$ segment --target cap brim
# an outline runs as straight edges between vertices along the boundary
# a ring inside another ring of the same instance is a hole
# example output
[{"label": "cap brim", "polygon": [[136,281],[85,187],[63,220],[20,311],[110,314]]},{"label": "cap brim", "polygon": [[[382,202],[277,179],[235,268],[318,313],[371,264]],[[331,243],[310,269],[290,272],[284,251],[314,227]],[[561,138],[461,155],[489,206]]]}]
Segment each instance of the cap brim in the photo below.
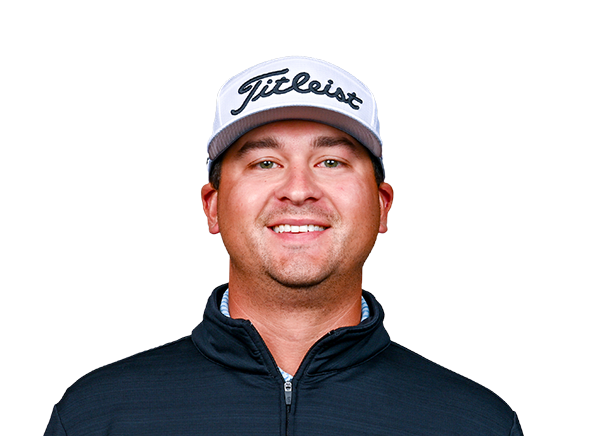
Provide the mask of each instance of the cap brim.
[{"label": "cap brim", "polygon": [[229,146],[246,133],[256,128],[269,123],[286,120],[301,120],[317,122],[332,126],[350,135],[369,150],[376,157],[381,158],[381,143],[378,137],[359,119],[350,117],[345,113],[319,107],[303,105],[291,105],[270,108],[250,114],[225,126],[214,135],[208,147],[210,161],[217,159]]}]

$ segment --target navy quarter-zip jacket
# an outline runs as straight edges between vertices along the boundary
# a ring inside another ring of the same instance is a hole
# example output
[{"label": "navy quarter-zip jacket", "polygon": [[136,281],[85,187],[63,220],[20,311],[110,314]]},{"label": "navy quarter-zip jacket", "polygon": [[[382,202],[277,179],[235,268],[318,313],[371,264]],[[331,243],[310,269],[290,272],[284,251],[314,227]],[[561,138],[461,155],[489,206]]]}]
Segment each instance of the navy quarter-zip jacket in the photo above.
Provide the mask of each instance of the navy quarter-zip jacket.
[{"label": "navy quarter-zip jacket", "polygon": [[291,383],[286,384],[263,340],[249,321],[228,318],[220,313],[219,305],[227,284],[215,289],[208,302],[203,321],[193,330],[192,335],[100,368],[84,376],[68,389],[53,411],[45,436],[99,436],[300,435],[321,436],[334,435],[479,436],[484,435],[515,436],[523,435],[516,415],[505,402],[489,390],[422,357],[391,341],[383,325],[383,309],[371,294],[363,292],[372,315],[357,326],[337,329],[322,338],[310,349]]}]

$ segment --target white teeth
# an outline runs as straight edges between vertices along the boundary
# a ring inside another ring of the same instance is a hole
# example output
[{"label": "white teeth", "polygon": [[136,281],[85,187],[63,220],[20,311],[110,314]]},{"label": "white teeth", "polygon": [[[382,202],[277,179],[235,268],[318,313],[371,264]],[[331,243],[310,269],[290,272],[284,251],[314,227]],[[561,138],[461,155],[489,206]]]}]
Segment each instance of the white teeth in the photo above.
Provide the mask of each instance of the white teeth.
[{"label": "white teeth", "polygon": [[276,233],[302,233],[318,231],[324,231],[326,227],[314,225],[305,225],[297,226],[284,224],[286,225],[280,225],[272,227],[273,231]]}]

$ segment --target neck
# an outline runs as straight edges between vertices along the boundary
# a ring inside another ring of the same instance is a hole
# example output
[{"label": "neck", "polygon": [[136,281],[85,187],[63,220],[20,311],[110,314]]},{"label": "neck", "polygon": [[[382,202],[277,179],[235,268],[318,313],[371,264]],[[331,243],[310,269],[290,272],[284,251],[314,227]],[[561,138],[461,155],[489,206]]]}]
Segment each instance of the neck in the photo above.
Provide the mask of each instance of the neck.
[{"label": "neck", "polygon": [[253,284],[246,281],[239,281],[230,275],[229,290],[229,309],[231,317],[250,320],[263,339],[279,367],[291,375],[296,373],[304,357],[313,344],[330,331],[343,327],[356,325],[360,322],[361,312],[361,297],[362,293],[360,281],[354,286],[329,286],[322,284],[308,288],[291,288],[271,283]]}]

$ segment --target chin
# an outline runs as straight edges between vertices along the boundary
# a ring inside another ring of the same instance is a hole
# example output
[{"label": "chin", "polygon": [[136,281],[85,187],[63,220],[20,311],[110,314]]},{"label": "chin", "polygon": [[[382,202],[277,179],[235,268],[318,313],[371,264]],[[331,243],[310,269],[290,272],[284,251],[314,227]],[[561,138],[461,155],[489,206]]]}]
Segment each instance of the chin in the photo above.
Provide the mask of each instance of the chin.
[{"label": "chin", "polygon": [[300,270],[283,268],[281,269],[267,271],[267,274],[275,281],[281,285],[290,288],[301,289],[312,288],[318,286],[330,277],[333,271],[316,271],[304,268]]}]

